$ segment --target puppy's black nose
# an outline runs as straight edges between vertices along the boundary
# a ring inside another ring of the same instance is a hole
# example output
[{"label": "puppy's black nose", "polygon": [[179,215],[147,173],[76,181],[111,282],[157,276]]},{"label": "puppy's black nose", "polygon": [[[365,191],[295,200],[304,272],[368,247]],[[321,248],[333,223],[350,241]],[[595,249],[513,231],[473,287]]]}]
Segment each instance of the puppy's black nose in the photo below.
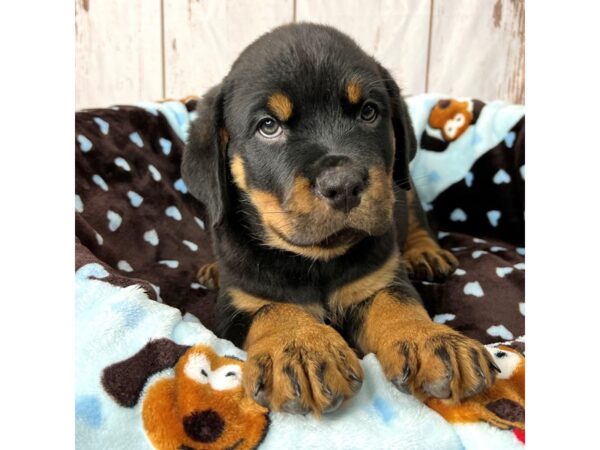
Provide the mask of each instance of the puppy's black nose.
[{"label": "puppy's black nose", "polygon": [[345,160],[343,160],[338,163],[327,168],[320,173],[315,182],[315,191],[321,196],[335,209],[342,210],[346,213],[359,205],[361,200],[361,195],[367,186],[368,180],[368,173],[366,169],[356,166]]}]

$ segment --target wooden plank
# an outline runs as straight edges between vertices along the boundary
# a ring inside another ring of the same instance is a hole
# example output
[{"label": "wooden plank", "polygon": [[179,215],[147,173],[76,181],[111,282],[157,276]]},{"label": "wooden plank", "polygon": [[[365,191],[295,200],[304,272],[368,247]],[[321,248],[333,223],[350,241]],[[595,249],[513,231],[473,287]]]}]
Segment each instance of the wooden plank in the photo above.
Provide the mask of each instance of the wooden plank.
[{"label": "wooden plank", "polygon": [[524,103],[525,82],[524,77],[525,52],[524,37],[524,0],[433,0],[432,32],[430,62],[428,77],[428,90],[456,96],[474,97],[485,100],[501,99],[518,103]]},{"label": "wooden plank", "polygon": [[301,21],[309,21],[331,25],[348,34],[369,54],[375,57],[388,69],[399,84],[405,94],[417,94],[425,91],[426,72],[431,0],[371,0],[367,3],[363,0],[349,0],[342,2],[335,0],[297,0],[296,20]]},{"label": "wooden plank", "polygon": [[161,0],[76,0],[76,108],[99,107],[142,100],[154,100],[162,98],[161,11]]},{"label": "wooden plank", "polygon": [[241,51],[258,37],[276,26],[293,21],[293,0],[263,0],[259,2],[252,0],[164,0],[165,64],[166,98],[180,98],[190,95],[200,95],[214,85],[219,83],[229,70],[231,65]]}]

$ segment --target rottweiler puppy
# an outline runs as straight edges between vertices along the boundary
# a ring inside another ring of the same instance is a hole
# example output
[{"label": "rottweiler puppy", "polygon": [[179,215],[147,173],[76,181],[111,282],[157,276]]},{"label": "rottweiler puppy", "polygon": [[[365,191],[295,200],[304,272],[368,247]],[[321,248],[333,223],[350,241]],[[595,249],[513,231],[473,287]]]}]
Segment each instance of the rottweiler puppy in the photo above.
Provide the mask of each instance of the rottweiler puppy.
[{"label": "rottweiler puppy", "polygon": [[352,39],[331,27],[312,24],[284,25],[259,38],[244,50],[221,83],[207,92],[198,105],[198,118],[192,123],[181,169],[188,190],[207,207],[217,265],[203,269],[203,275],[219,281],[216,333],[247,349],[248,357],[243,376],[244,389],[259,403],[279,411],[321,414],[331,412],[361,387],[363,374],[355,352],[376,354],[388,379],[400,390],[424,400],[432,396],[456,402],[480,392],[494,382],[496,368],[488,351],[478,342],[430,319],[408,277],[431,280],[449,276],[458,265],[455,257],[437,245],[409,176],[408,165],[416,151],[416,139],[404,100],[390,73],[358,47]]}]

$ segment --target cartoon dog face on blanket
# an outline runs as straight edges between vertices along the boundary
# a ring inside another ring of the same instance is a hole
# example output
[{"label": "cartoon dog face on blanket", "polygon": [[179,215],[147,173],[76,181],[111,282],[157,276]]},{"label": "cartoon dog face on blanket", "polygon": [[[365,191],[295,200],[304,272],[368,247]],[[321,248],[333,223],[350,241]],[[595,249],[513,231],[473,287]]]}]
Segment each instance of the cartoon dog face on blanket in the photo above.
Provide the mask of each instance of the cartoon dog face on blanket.
[{"label": "cartoon dog face on blanket", "polygon": [[445,98],[438,101],[431,111],[420,144],[422,148],[435,151],[442,151],[446,149],[450,143],[460,138],[470,126],[476,123],[484,103],[477,100],[469,100],[451,99]]},{"label": "cartoon dog face on blanket", "polygon": [[427,401],[427,405],[436,411],[450,423],[472,423],[482,421],[502,429],[524,430],[525,416],[524,412],[525,392],[525,358],[520,352],[507,345],[489,345],[488,348],[496,364],[501,370],[497,376],[496,383],[489,389],[458,404],[451,404],[441,399],[431,399]]},{"label": "cartoon dog face on blanket", "polygon": [[166,339],[152,341],[131,358],[106,368],[103,375],[102,382],[107,392],[122,406],[134,406],[142,392],[145,382],[152,375],[175,365],[175,376],[161,378],[147,386],[142,402],[142,419],[145,432],[154,447],[161,450],[203,449],[255,449],[265,436],[269,422],[267,409],[259,405],[245,395],[241,386],[241,379],[243,362],[231,357],[218,356],[206,345],[196,345],[192,347],[180,346]]}]

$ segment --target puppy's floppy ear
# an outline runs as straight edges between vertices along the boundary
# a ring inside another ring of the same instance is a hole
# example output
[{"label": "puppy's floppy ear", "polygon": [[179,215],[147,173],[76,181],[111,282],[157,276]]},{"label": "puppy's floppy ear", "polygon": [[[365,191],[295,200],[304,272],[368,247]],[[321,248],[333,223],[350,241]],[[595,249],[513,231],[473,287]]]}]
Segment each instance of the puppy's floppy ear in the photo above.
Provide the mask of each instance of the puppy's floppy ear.
[{"label": "puppy's floppy ear", "polygon": [[408,113],[408,108],[402,97],[398,86],[387,69],[378,64],[381,75],[385,82],[385,86],[390,99],[391,109],[391,116],[394,132],[396,145],[393,178],[396,184],[400,187],[406,190],[410,190],[409,167],[409,163],[415,156],[417,149],[417,141],[410,117]]},{"label": "puppy's floppy ear", "polygon": [[198,116],[191,124],[188,141],[183,153],[181,168],[182,177],[191,194],[206,206],[212,228],[218,225],[223,219],[227,206],[227,152],[228,136],[224,127],[223,112],[223,94],[222,83],[210,89],[198,103],[197,110]]}]

